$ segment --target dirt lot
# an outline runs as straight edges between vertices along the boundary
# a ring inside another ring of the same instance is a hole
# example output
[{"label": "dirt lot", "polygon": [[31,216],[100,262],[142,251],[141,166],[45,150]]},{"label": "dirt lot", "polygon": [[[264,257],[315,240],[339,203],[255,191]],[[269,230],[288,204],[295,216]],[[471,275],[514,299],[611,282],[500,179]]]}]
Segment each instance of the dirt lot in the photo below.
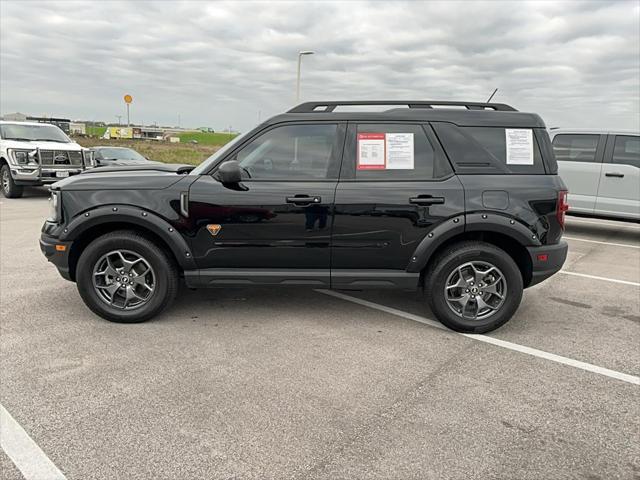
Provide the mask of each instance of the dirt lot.
[{"label": "dirt lot", "polygon": [[[437,327],[421,295],[401,292],[342,293],[330,291],[245,288],[183,292],[172,308],[151,322],[133,325],[113,324],[96,317],[83,304],[73,284],[63,280],[39,252],[38,233],[48,208],[45,190],[29,190],[22,200],[1,200],[0,348],[2,447],[16,457],[22,454],[22,467],[49,479],[381,479],[581,479],[640,479],[640,225],[569,217],[566,236],[571,248],[563,272],[526,291],[521,307],[511,322],[490,335],[462,335]],[[24,478],[9,457],[0,451],[0,478],[9,480]]]}]

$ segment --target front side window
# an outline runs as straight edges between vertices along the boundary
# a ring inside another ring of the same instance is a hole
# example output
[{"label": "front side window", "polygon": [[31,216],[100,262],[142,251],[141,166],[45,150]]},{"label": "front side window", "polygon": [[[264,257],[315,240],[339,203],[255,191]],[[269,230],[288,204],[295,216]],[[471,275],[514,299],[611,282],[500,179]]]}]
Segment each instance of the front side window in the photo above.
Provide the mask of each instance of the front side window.
[{"label": "front side window", "polygon": [[322,180],[333,177],[329,172],[330,165],[337,136],[337,124],[322,124],[312,125],[293,125],[277,127],[264,133],[244,147],[237,153],[235,158],[240,164],[247,180]]},{"label": "front side window", "polygon": [[359,124],[357,127],[355,147],[355,180],[432,180],[434,176],[434,163],[435,155],[434,150],[422,126],[414,124]]},{"label": "front side window", "polygon": [[561,134],[555,136],[552,142],[555,156],[557,161],[592,162],[597,162],[596,154],[600,136],[592,134]]},{"label": "front side window", "polygon": [[624,164],[634,166],[640,168],[640,136],[626,136],[618,135],[615,140],[612,163],[617,164]]}]

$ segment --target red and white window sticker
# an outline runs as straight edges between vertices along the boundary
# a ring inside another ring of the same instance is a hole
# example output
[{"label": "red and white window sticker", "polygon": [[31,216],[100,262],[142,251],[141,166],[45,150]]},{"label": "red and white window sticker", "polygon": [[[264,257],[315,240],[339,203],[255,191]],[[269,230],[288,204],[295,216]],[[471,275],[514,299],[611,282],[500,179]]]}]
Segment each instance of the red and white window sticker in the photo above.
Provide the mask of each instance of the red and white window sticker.
[{"label": "red and white window sticker", "polygon": [[357,166],[357,170],[382,170],[386,168],[386,162],[385,133],[358,133],[357,138],[358,139]]},{"label": "red and white window sticker", "polygon": [[358,133],[357,138],[358,142],[357,153],[357,170],[363,170],[411,169],[414,169],[414,133]]}]

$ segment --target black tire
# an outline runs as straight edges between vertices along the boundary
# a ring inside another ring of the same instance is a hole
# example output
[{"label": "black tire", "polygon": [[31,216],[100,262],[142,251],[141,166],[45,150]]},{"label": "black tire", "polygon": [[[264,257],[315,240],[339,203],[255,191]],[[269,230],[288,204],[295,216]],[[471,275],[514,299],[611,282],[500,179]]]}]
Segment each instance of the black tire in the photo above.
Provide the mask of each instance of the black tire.
[{"label": "black tire", "polygon": [[24,187],[22,186],[16,185],[11,175],[10,168],[8,164],[2,164],[2,167],[0,169],[0,190],[5,198],[19,198],[23,196]]},{"label": "black tire", "polygon": [[[507,322],[516,311],[521,301],[523,292],[523,282],[521,273],[517,265],[507,252],[491,244],[478,241],[464,241],[452,245],[438,255],[425,273],[425,285],[427,292],[429,305],[439,321],[453,330],[468,333],[485,333],[495,330]],[[471,319],[454,312],[447,301],[445,291],[447,280],[460,266],[469,262],[487,262],[498,268],[506,281],[506,289],[503,301],[498,308],[485,318]]]},{"label": "black tire", "polygon": [[[98,238],[88,245],[79,258],[76,271],[76,281],[78,290],[85,303],[93,312],[109,321],[121,323],[136,323],[146,321],[157,315],[171,304],[175,298],[179,287],[179,274],[174,260],[159,246],[148,238],[134,231],[122,230],[106,234]],[[127,310],[109,305],[106,301],[101,298],[94,287],[93,276],[94,268],[104,255],[115,250],[127,250],[141,256],[152,267],[154,274],[154,288],[145,303],[131,310]]]}]

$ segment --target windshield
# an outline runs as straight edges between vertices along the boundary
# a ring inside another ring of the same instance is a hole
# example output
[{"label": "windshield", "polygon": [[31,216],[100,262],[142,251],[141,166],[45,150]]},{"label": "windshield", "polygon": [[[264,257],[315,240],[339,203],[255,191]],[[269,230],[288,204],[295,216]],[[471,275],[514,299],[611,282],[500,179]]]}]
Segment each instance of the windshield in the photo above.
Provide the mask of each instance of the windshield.
[{"label": "windshield", "polygon": [[62,143],[69,143],[73,142],[57,127],[49,124],[35,125],[21,124],[18,123],[14,124],[0,124],[0,134],[3,139],[7,140],[30,141],[50,141]]},{"label": "windshield", "polygon": [[189,173],[195,175],[200,175],[204,173],[224,155],[244,138],[246,137],[247,133],[245,133],[237,136],[232,140],[223,146],[193,170]]},{"label": "windshield", "polygon": [[112,160],[127,160],[144,161],[148,160],[143,156],[134,150],[127,148],[100,148],[95,150],[99,158],[103,159]]}]

